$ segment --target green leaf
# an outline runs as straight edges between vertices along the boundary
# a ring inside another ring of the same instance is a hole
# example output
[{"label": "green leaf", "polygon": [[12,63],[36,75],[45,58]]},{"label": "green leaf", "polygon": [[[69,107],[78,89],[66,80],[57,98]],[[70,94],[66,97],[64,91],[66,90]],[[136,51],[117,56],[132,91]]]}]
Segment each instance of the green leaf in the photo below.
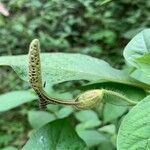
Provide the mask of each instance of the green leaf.
[{"label": "green leaf", "polygon": [[137,67],[137,62],[136,64],[135,60],[140,57],[145,53],[150,52],[150,29],[145,29],[134,37],[132,39],[127,45],[124,50],[124,56],[127,62],[131,65],[135,67]]},{"label": "green leaf", "polygon": [[47,108],[50,112],[55,113],[59,111],[59,105],[48,104],[47,107]]},{"label": "green leaf", "polygon": [[98,129],[98,131],[110,134],[110,135],[114,135],[116,132],[116,128],[114,124],[109,124],[111,125],[107,125],[102,127]]},{"label": "green leaf", "polygon": [[92,110],[82,110],[76,113],[75,114],[76,119],[82,123],[79,123],[76,127],[77,130],[83,130],[96,127],[99,126],[100,126],[101,122],[99,119],[97,113]]},{"label": "green leaf", "polygon": [[19,150],[17,148],[9,146],[10,147],[6,147],[0,150]]},{"label": "green leaf", "polygon": [[92,110],[82,110],[80,111],[75,113],[75,116],[77,120],[81,122],[85,122],[91,120],[91,119],[94,120],[99,120],[98,115],[96,114],[97,113]]},{"label": "green leaf", "polygon": [[33,133],[28,141],[22,150],[87,150],[85,143],[80,139],[73,129],[69,122],[63,119],[64,120],[57,120],[47,124]]},{"label": "green leaf", "polygon": [[28,90],[29,91],[15,91],[0,95],[0,112],[6,111],[16,107],[27,102],[30,102],[36,99],[37,97],[34,93]]},{"label": "green leaf", "polygon": [[[41,127],[49,122],[50,122],[56,119],[54,115],[50,113],[41,111],[29,111],[28,114],[28,119],[31,126],[36,129]],[[40,122],[39,120],[40,117]]]},{"label": "green leaf", "polygon": [[98,145],[106,140],[106,137],[102,134],[99,132],[95,130],[77,130],[79,136],[85,141],[89,148],[90,147]]},{"label": "green leaf", "polygon": [[130,76],[135,79],[139,81],[150,85],[150,76],[149,76],[145,73],[139,69],[137,69],[131,73]]},{"label": "green leaf", "polygon": [[108,103],[106,103],[104,109],[103,115],[104,121],[105,123],[110,122],[117,119],[119,117],[124,113],[126,113],[124,112],[128,109],[126,108],[128,107],[118,106]]},{"label": "green leaf", "polygon": [[150,64],[150,60],[149,62],[150,58],[150,52],[146,53],[142,56],[136,59],[137,62],[145,63],[146,64]]},{"label": "green leaf", "polygon": [[[132,85],[137,85],[141,87],[143,86],[139,83],[134,81],[134,83],[132,80],[128,75],[123,73],[122,71],[112,68],[109,64],[102,60],[97,59],[89,56],[78,54],[57,53],[44,53],[40,55],[42,56],[41,57],[42,73],[43,81],[46,81],[47,84],[51,84],[52,85],[54,84],[72,80],[83,80],[94,81],[98,80],[101,82],[114,82],[127,84]],[[4,56],[0,57],[0,65],[9,66],[11,66],[19,76],[22,80],[28,81],[28,56],[26,55],[19,55],[17,56]]]},{"label": "green leaf", "polygon": [[150,96],[149,96],[145,98],[134,107],[131,110],[125,117],[122,122],[119,131],[117,141],[117,146],[118,150],[134,150],[138,149],[143,150],[149,150],[150,148]]},{"label": "green leaf", "polygon": [[141,57],[137,58],[136,61],[138,65],[138,68],[142,71],[148,76],[149,76],[150,79],[150,53],[146,53]]},{"label": "green leaf", "polygon": [[96,120],[92,119],[90,120],[89,120],[85,122],[79,123],[76,127],[77,130],[82,130],[89,129],[100,126],[101,125],[101,121],[100,120]]},{"label": "green leaf", "polygon": [[98,150],[116,150],[116,147],[112,144],[110,140],[109,139],[107,140],[102,143],[100,143],[99,147],[98,145]]},{"label": "green leaf", "polygon": [[58,118],[63,118],[67,117],[73,113],[74,109],[73,107],[69,106],[65,106],[61,108],[56,114]]},{"label": "green leaf", "polygon": [[[130,75],[130,76],[139,81],[148,84],[150,84],[150,43],[149,45],[150,39],[149,41],[150,35],[150,29],[147,29],[138,34],[137,36],[138,37],[133,38],[133,42],[132,39],[130,44],[129,42],[129,47],[128,48],[128,44],[126,48],[125,47],[124,55],[127,60],[127,61],[137,68],[137,69],[133,71]],[[130,50],[130,45],[133,46],[137,46],[134,51],[135,54],[132,55],[128,53],[130,52],[134,52]],[[142,35],[142,42],[138,41],[135,40],[137,40],[136,38],[141,38]],[[129,57],[131,57],[132,61],[131,62],[129,61]],[[138,42],[135,44],[135,43],[133,44],[134,41]],[[143,51],[143,48],[144,47],[145,48]],[[143,46],[142,48],[142,45],[143,43]],[[129,54],[128,55],[128,56],[125,55]],[[142,44],[140,45],[138,44]]]}]

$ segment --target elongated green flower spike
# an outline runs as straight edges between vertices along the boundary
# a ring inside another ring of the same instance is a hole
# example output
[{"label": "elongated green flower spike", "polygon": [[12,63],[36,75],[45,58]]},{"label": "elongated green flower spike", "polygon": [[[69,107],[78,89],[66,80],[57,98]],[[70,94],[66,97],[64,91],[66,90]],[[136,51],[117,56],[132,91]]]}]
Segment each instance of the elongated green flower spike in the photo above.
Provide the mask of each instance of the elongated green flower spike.
[{"label": "elongated green flower spike", "polygon": [[38,39],[34,39],[31,43],[29,49],[29,81],[31,84],[32,88],[36,91],[37,91],[42,88],[42,84],[41,71],[40,54],[40,48],[39,41]]},{"label": "elongated green flower spike", "polygon": [[63,101],[61,100],[49,97],[45,91],[44,90],[42,86],[42,78],[41,69],[40,52],[40,44],[38,39],[34,39],[31,43],[29,49],[29,81],[32,87],[39,97],[40,101],[39,99],[39,105],[41,109],[42,109],[46,108],[46,104],[50,103],[53,104],[59,104],[70,105],[74,105],[77,103],[73,100],[74,101],[70,100],[63,100]]},{"label": "elongated green flower spike", "polygon": [[41,93],[42,85],[41,69],[40,56],[40,46],[39,41],[38,39],[34,39],[31,43],[29,47],[29,81],[32,87],[38,95],[40,99],[39,100],[39,105],[40,109],[44,109],[45,108],[47,103],[46,100],[42,99]]}]

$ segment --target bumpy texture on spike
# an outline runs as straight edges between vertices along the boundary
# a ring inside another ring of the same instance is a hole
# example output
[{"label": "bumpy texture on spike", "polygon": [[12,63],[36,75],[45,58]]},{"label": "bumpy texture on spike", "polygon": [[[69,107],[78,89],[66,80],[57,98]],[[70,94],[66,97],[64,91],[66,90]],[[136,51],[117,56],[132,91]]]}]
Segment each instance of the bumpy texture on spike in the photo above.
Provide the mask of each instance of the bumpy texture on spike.
[{"label": "bumpy texture on spike", "polygon": [[40,44],[38,39],[34,39],[31,43],[29,49],[29,81],[32,87],[39,96],[40,100],[39,101],[39,106],[42,110],[43,109],[46,107],[46,103],[47,103],[44,99],[43,100],[41,95],[42,83],[41,70],[40,57]]},{"label": "bumpy texture on spike", "polygon": [[42,83],[41,65],[40,60],[40,44],[38,39],[34,39],[31,43],[29,49],[29,81],[32,87],[38,95],[40,100],[39,103],[40,108],[43,109],[47,106],[45,105],[49,103],[54,104],[58,104],[71,105],[75,105],[76,103],[75,101],[67,100],[63,100],[63,101],[61,100],[49,97],[45,91],[43,90]]}]

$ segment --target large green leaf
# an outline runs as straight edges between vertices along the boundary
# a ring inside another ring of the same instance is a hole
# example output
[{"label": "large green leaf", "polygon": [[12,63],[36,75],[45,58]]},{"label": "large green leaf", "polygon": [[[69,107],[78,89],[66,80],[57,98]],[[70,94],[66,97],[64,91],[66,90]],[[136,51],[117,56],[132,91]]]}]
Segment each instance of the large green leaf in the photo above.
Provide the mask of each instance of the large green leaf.
[{"label": "large green leaf", "polygon": [[[126,74],[119,70],[112,68],[109,64],[102,60],[97,59],[89,56],[79,54],[75,54],[55,53],[45,53],[41,55],[42,69],[42,73],[43,81],[46,81],[47,84],[54,84],[66,81],[75,80],[84,80],[93,81],[98,80],[101,82],[115,82],[127,84],[134,85],[142,87],[143,86],[139,83],[134,81]],[[15,71],[23,80],[28,81],[28,56],[26,55],[19,55],[17,56],[4,56],[0,57],[0,65],[4,65],[11,66]]]},{"label": "large green leaf", "polygon": [[124,50],[124,56],[127,62],[131,65],[137,67],[137,62],[136,64],[135,59],[140,57],[145,53],[150,52],[150,29],[146,29],[144,30],[135,36],[127,45]]},{"label": "large green leaf", "polygon": [[29,90],[27,91],[15,91],[0,95],[0,112],[6,111],[16,107],[27,102],[29,102],[35,100],[37,97],[34,93]]},{"label": "large green leaf", "polygon": [[120,127],[118,136],[117,143],[118,150],[149,150],[150,148],[150,96],[148,96],[133,108],[126,116],[122,122]]},{"label": "large green leaf", "polygon": [[64,120],[57,120],[47,124],[33,133],[28,141],[22,150],[87,150],[85,143],[80,139],[73,129],[69,122],[63,119]]}]

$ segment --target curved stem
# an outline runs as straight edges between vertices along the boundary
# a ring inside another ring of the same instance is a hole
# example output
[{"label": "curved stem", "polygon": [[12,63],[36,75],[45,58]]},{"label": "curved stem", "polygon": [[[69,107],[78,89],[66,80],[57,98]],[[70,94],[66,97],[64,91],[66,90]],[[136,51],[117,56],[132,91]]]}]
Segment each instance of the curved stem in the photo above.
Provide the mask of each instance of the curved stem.
[{"label": "curved stem", "polygon": [[129,103],[132,105],[136,105],[138,102],[132,100],[121,94],[120,93],[109,90],[107,90],[103,89],[103,90],[105,94],[109,94],[120,98]]},{"label": "curved stem", "polygon": [[50,97],[49,97],[46,92],[42,89],[41,89],[36,93],[39,95],[40,99],[46,101],[51,104],[57,104],[70,105],[75,105],[79,103],[77,102],[75,102],[74,99],[67,100],[63,100],[56,98],[58,99]]},{"label": "curved stem", "polygon": [[42,86],[42,76],[41,69],[40,52],[40,44],[38,39],[34,39],[31,43],[29,49],[29,81],[31,85],[34,90],[38,95],[40,100],[39,99],[39,103],[40,109],[44,109],[48,103],[53,104],[58,104],[71,105],[75,105],[78,103],[74,101],[64,100],[63,101],[61,100],[49,97],[45,91],[44,90]]}]

